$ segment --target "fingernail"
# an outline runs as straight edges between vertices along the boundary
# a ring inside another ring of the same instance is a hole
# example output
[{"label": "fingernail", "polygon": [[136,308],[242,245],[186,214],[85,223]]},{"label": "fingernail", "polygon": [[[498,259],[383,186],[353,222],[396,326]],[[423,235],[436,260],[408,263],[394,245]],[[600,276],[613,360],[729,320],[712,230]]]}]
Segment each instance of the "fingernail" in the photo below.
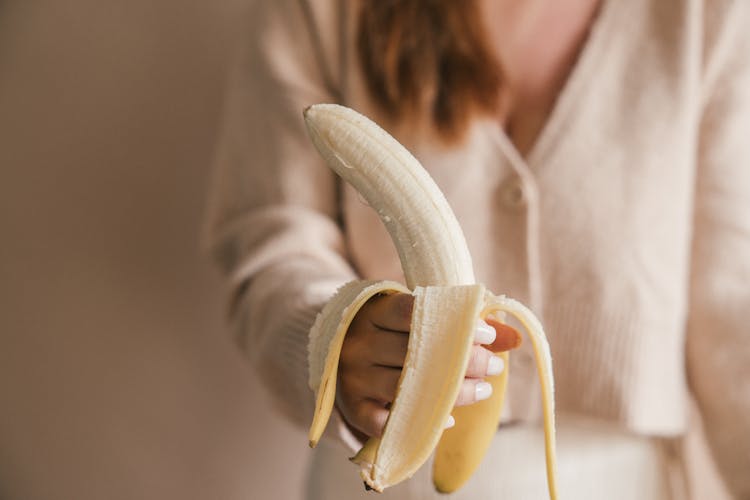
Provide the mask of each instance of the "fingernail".
[{"label": "fingernail", "polygon": [[448,429],[454,426],[455,426],[455,418],[451,415],[449,415],[445,425],[444,429]]},{"label": "fingernail", "polygon": [[484,321],[480,319],[477,324],[475,332],[475,339],[477,343],[484,344],[490,344],[494,341],[496,337],[496,333],[495,329]]},{"label": "fingernail", "polygon": [[475,400],[479,401],[487,399],[492,395],[493,390],[491,384],[487,382],[478,382],[475,387]]},{"label": "fingernail", "polygon": [[504,367],[504,363],[503,359],[494,355],[489,358],[486,375],[498,375],[503,372]]}]

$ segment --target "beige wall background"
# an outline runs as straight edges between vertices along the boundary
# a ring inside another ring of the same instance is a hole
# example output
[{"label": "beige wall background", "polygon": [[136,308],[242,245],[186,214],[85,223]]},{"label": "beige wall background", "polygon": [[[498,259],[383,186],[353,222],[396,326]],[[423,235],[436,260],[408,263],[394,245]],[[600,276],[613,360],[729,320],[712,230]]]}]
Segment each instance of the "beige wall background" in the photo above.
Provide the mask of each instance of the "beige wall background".
[{"label": "beige wall background", "polygon": [[251,370],[232,345],[223,327],[223,293],[219,278],[196,246],[226,69],[248,0],[193,1],[187,0],[0,0],[0,496],[3,500],[94,499],[297,499],[308,455],[305,434],[275,420]]},{"label": "beige wall background", "polygon": [[[178,499],[299,499],[308,452],[305,434],[276,419],[250,368],[232,344],[223,324],[224,295],[218,275],[197,245],[224,80],[249,0],[65,0],[0,0],[0,500]],[[710,462],[703,457],[694,465],[696,498],[725,498]]]}]

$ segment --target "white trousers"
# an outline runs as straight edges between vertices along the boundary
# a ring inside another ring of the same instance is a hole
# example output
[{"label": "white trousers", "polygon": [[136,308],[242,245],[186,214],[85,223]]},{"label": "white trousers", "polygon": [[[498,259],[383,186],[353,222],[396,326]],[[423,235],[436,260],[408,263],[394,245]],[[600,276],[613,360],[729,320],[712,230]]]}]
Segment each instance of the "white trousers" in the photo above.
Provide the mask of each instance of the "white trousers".
[{"label": "white trousers", "polygon": [[[519,500],[548,500],[542,428],[526,424],[512,424],[501,427],[479,469],[464,487],[450,495],[436,493],[431,482],[431,464],[427,463],[410,479],[379,494],[365,491],[357,466],[350,464],[343,449],[320,443],[312,461],[307,484],[307,500]],[[557,428],[558,490],[560,500],[683,500],[681,469],[667,441],[632,435],[605,425],[579,419],[559,418]]]}]

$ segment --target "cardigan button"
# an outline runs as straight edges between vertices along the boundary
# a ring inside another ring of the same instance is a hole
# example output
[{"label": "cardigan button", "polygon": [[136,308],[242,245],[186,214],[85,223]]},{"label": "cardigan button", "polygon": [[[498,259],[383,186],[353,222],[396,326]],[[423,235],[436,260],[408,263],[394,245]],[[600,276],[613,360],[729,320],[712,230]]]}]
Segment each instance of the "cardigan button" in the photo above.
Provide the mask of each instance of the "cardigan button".
[{"label": "cardigan button", "polygon": [[501,187],[500,196],[501,203],[509,210],[517,211],[523,208],[527,202],[526,192],[519,176],[512,176],[505,181]]}]

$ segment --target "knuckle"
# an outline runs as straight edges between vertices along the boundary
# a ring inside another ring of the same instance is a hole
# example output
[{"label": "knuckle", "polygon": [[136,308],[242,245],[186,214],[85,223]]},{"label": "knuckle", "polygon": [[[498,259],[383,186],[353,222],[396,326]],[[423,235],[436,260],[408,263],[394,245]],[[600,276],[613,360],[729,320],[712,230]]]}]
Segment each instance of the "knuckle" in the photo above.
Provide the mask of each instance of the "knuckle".
[{"label": "knuckle", "polygon": [[399,377],[397,376],[390,376],[385,381],[385,392],[384,396],[385,396],[387,402],[393,402],[397,393]]},{"label": "knuckle", "polygon": [[363,388],[370,393],[367,394],[383,402],[392,402],[395,398],[397,386],[397,379],[395,379],[388,373],[382,371],[382,368],[375,368],[375,370],[368,379],[363,382],[367,385]]},{"label": "knuckle", "polygon": [[364,400],[360,400],[353,408],[351,413],[350,422],[359,430],[369,435],[370,431],[370,424],[367,404]]},{"label": "knuckle", "polygon": [[347,333],[342,344],[339,360],[340,366],[349,367],[366,366],[372,362],[372,355],[375,350],[377,341],[373,338],[374,333],[373,329],[361,326],[355,330],[350,329]]},{"label": "knuckle", "polygon": [[354,410],[355,415],[358,421],[364,423],[368,422],[370,415],[369,413],[370,407],[365,399],[360,399],[357,403]]},{"label": "knuckle", "polygon": [[346,333],[345,342],[357,339],[366,334],[370,323],[368,319],[368,314],[364,313],[364,308],[361,308],[352,321]]},{"label": "knuckle", "polygon": [[339,367],[345,369],[349,367],[356,366],[358,360],[360,359],[358,342],[352,338],[349,342],[345,340],[342,346],[339,358]]},{"label": "knuckle", "polygon": [[388,413],[385,409],[380,408],[371,401],[367,400],[361,400],[357,405],[354,411],[354,417],[351,422],[363,432],[369,436],[373,436],[377,437],[381,436],[384,428]]},{"label": "knuckle", "polygon": [[338,380],[338,392],[344,400],[349,400],[356,395],[356,389],[354,385],[353,378],[349,370],[340,370]]},{"label": "knuckle", "polygon": [[370,353],[374,362],[373,364],[382,365],[393,367],[402,367],[407,354],[409,337],[406,334],[393,332],[381,332],[378,337],[373,343],[373,348]]},{"label": "knuckle", "polygon": [[407,323],[411,321],[413,302],[413,296],[406,294],[401,293],[393,295],[393,312],[400,321]]},{"label": "knuckle", "polygon": [[368,417],[369,422],[369,426],[372,432],[372,435],[376,437],[380,437],[384,429],[388,414],[386,410],[375,410],[371,411]]},{"label": "knuckle", "polygon": [[366,378],[362,373],[362,370],[352,369],[348,369],[340,372],[339,379],[342,391],[349,395],[352,398],[363,398],[366,394],[366,389],[368,386]]}]

